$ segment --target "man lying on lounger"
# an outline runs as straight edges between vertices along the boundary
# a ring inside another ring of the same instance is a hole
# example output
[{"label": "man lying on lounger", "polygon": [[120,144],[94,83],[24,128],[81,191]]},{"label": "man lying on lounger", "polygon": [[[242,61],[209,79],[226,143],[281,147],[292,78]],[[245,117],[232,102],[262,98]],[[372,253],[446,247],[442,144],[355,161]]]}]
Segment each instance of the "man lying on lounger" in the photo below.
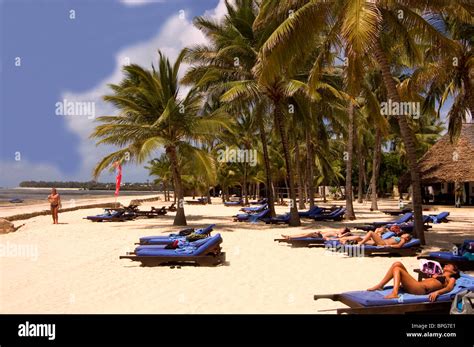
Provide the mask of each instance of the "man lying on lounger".
[{"label": "man lying on lounger", "polygon": [[336,231],[331,231],[315,232],[305,233],[294,235],[281,235],[284,239],[288,239],[309,238],[321,238],[325,239],[334,238],[340,238],[351,235],[350,230],[350,229],[346,227]]},{"label": "man lying on lounger", "polygon": [[404,265],[400,262],[394,262],[382,280],[375,286],[368,289],[368,291],[382,290],[385,285],[393,278],[394,283],[392,292],[383,298],[390,299],[397,298],[400,286],[402,286],[405,292],[416,295],[425,295],[429,294],[429,301],[434,302],[439,295],[450,292],[455,287],[456,279],[460,277],[458,268],[453,264],[445,264],[442,275],[433,275],[432,277],[418,281],[410,275]]}]

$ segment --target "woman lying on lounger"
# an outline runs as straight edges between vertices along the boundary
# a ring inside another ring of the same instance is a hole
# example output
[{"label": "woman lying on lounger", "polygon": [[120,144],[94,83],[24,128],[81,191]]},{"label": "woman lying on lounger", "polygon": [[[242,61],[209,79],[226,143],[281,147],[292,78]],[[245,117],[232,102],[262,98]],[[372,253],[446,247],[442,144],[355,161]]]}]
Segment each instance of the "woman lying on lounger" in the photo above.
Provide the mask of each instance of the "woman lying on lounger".
[{"label": "woman lying on lounger", "polygon": [[357,243],[361,245],[368,244],[366,245],[384,246],[388,246],[394,248],[400,248],[412,239],[411,235],[407,233],[404,233],[400,235],[395,235],[386,239],[382,239],[382,237],[374,231],[370,231]]},{"label": "woman lying on lounger", "polygon": [[[382,227],[378,228],[374,231],[371,231],[366,234],[366,237],[368,237],[369,233],[373,233],[381,239],[381,236],[388,232],[392,232],[395,233],[394,237],[399,237],[404,233],[400,228],[398,225],[393,225],[388,228],[386,227]],[[347,234],[349,235],[342,235],[344,236],[339,238],[339,242],[343,244],[358,244],[358,243],[363,241],[365,237],[358,235],[353,235]],[[372,242],[367,242],[367,244],[375,244]]]},{"label": "woman lying on lounger", "polygon": [[281,236],[286,239],[307,238],[321,238],[325,239],[332,238],[339,238],[351,235],[350,233],[350,229],[346,227],[336,231],[315,232],[292,235],[284,235],[282,234]]},{"label": "woman lying on lounger", "polygon": [[397,298],[400,286],[402,286],[405,292],[416,295],[425,295],[429,294],[429,301],[434,302],[438,296],[449,292],[454,288],[456,280],[459,276],[459,269],[453,264],[445,264],[442,275],[433,275],[432,277],[418,281],[409,274],[404,266],[401,262],[395,262],[390,268],[384,278],[375,286],[368,289],[369,291],[382,290],[385,285],[393,278],[394,284],[392,292],[384,297],[387,299]]}]

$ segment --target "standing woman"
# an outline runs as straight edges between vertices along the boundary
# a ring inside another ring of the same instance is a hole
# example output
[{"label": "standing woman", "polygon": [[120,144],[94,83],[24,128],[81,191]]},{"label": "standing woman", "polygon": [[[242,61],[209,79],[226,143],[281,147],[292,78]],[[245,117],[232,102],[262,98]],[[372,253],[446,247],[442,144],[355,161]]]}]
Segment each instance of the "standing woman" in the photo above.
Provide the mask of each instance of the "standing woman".
[{"label": "standing woman", "polygon": [[61,204],[61,200],[60,196],[57,192],[56,188],[52,188],[51,193],[48,197],[48,200],[50,204],[53,221],[53,224],[58,224],[58,212]]}]

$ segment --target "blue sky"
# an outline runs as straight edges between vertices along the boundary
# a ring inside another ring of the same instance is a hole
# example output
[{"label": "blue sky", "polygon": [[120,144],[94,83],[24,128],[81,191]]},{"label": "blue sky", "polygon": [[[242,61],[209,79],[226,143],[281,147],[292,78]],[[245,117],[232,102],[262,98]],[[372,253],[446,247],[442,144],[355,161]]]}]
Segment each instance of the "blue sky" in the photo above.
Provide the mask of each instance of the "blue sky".
[{"label": "blue sky", "polygon": [[[97,149],[86,136],[93,125],[93,120],[78,116],[57,116],[55,104],[63,99],[96,102],[96,116],[113,111],[101,102],[100,93],[107,92],[106,83],[117,82],[120,78],[120,67],[127,58],[132,62],[149,66],[156,57],[156,51],[159,47],[172,57],[186,45],[202,41],[200,34],[191,24],[192,18],[197,15],[219,16],[223,8],[219,0],[171,0],[167,1],[127,0],[0,0],[0,54],[1,58],[0,111],[1,132],[0,145],[0,186],[15,186],[22,180],[33,179],[89,180],[93,164],[108,148]],[[147,180],[147,174],[142,168],[124,168],[124,180]],[[100,179],[107,181],[112,177],[105,173]],[[21,66],[15,66],[17,57],[21,58]],[[75,19],[71,19],[71,10],[74,10]]]}]

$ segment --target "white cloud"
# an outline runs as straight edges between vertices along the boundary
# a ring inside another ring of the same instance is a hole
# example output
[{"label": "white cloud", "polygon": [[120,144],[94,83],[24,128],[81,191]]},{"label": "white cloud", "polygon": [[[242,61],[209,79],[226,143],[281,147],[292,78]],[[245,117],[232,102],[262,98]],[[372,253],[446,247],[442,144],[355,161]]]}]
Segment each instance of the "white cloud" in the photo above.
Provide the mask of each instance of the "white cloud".
[{"label": "white cloud", "polygon": [[[116,55],[116,67],[113,73],[90,90],[80,94],[68,92],[63,93],[63,98],[69,101],[95,102],[96,116],[116,114],[116,112],[111,105],[102,101],[103,96],[110,92],[107,84],[120,82],[122,75],[122,65],[130,63],[135,63],[147,67],[151,67],[152,62],[156,65],[159,48],[172,62],[177,56],[183,47],[205,42],[205,36],[193,26],[191,22],[176,15],[168,20],[157,35],[151,39],[125,48]],[[97,123],[86,117],[66,116],[67,127],[80,138],[79,152],[82,160],[79,177],[89,177],[95,164],[106,154],[112,152],[113,148],[106,146],[96,147],[95,142],[88,137]],[[124,167],[124,180],[128,181],[143,180],[147,178],[147,172],[141,166],[131,165]],[[105,179],[108,173],[104,173],[100,178]],[[184,72],[185,66],[182,67],[181,74]]]},{"label": "white cloud", "polygon": [[[214,9],[205,11],[204,16],[212,18],[216,20],[221,20],[227,13],[227,9],[225,5],[225,0],[219,0],[218,4]],[[232,5],[236,4],[235,3],[235,0],[231,0],[228,2]]]}]

